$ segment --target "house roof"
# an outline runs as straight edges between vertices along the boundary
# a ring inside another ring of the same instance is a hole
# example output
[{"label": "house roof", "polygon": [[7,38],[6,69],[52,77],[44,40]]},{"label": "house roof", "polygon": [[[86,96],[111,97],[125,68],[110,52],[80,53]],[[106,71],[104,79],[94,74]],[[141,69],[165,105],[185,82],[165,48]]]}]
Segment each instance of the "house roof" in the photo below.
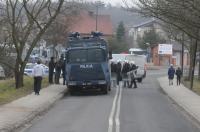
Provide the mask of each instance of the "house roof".
[{"label": "house roof", "polygon": [[[83,13],[82,11],[78,17],[77,16],[76,22],[72,25],[71,30],[71,32],[79,32],[81,34],[89,34],[92,32],[90,31],[95,31],[96,29],[96,15],[92,12],[83,11]],[[105,35],[113,35],[112,23],[110,15],[98,15],[97,24],[97,30],[101,32]]]},{"label": "house roof", "polygon": [[154,19],[150,19],[152,20],[146,21],[137,25],[133,26],[135,28],[143,27],[151,25],[155,22],[157,21]]}]

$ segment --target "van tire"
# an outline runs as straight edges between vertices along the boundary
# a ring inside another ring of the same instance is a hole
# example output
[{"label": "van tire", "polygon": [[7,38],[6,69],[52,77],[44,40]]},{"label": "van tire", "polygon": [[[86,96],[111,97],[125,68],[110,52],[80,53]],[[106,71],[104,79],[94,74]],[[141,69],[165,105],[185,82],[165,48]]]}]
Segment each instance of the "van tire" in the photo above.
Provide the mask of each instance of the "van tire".
[{"label": "van tire", "polygon": [[68,87],[68,90],[70,95],[74,95],[75,93],[75,89],[74,91],[73,87]]},{"label": "van tire", "polygon": [[108,87],[106,86],[104,87],[102,87],[101,90],[103,93],[104,94],[108,94]]}]

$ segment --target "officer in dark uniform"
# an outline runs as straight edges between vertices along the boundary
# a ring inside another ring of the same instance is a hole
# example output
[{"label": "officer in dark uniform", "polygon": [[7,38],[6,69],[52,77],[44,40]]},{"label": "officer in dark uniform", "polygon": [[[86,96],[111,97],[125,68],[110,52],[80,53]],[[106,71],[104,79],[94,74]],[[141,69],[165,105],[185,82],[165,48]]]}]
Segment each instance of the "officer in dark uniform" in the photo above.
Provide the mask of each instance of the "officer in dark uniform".
[{"label": "officer in dark uniform", "polygon": [[63,85],[67,84],[66,83],[66,59],[64,59],[62,66],[62,71],[63,81]]},{"label": "officer in dark uniform", "polygon": [[119,85],[119,81],[122,81],[121,71],[121,67],[122,67],[120,60],[119,62],[118,60],[116,68],[117,80],[117,85]]},{"label": "officer in dark uniform", "polygon": [[63,65],[64,61],[64,57],[62,54],[61,57],[56,63],[55,68],[56,73],[55,74],[55,83],[58,84],[59,84],[60,74],[61,76],[61,72]]},{"label": "officer in dark uniform", "polygon": [[53,77],[55,65],[54,58],[55,57],[51,57],[51,59],[49,63],[49,83],[52,84],[53,82]]}]

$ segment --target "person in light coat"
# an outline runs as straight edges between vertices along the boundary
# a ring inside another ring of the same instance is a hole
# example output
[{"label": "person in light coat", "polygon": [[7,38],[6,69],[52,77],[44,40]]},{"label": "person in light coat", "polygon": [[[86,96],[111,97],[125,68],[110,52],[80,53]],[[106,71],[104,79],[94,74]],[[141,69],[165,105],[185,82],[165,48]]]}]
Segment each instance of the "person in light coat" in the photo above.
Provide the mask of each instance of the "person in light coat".
[{"label": "person in light coat", "polygon": [[35,95],[39,95],[39,94],[41,88],[42,78],[44,75],[44,69],[42,65],[41,64],[40,60],[38,60],[37,63],[33,68],[34,83],[34,89]]},{"label": "person in light coat", "polygon": [[134,88],[137,88],[136,78],[137,68],[139,67],[136,66],[134,61],[131,61],[131,65],[129,75],[130,73],[131,82],[129,86],[129,88],[132,88],[133,83],[134,84]]}]

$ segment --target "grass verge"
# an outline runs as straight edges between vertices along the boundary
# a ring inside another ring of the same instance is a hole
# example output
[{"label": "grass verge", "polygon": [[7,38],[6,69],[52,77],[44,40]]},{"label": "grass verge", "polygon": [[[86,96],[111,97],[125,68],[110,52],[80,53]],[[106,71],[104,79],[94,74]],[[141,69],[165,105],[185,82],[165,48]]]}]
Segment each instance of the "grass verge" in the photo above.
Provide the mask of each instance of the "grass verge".
[{"label": "grass verge", "polygon": [[[10,102],[17,99],[25,96],[33,92],[33,81],[34,81],[32,77],[24,77],[24,87],[17,89],[15,87],[15,83],[14,79],[4,80],[0,81],[0,105],[2,105]],[[48,80],[48,78],[43,78],[42,83],[42,88],[47,87],[49,85]]]},{"label": "grass verge", "polygon": [[[200,95],[200,82],[196,77],[194,80],[193,87],[192,91],[193,91],[199,95]],[[185,87],[190,88],[190,81],[185,80],[182,82],[185,86]]]}]

